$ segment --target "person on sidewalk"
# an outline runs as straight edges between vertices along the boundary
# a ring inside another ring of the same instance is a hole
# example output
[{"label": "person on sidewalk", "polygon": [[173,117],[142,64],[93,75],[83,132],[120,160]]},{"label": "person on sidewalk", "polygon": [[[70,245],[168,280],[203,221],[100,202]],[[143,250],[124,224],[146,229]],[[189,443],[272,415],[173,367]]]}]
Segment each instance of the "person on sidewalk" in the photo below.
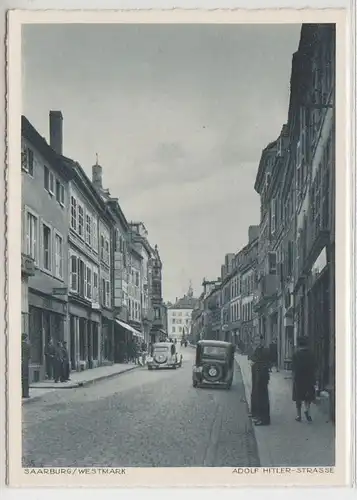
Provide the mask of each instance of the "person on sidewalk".
[{"label": "person on sidewalk", "polygon": [[70,379],[70,367],[69,356],[67,348],[67,342],[63,341],[62,344],[62,377],[63,381],[69,381]]},{"label": "person on sidewalk", "polygon": [[54,378],[54,365],[55,347],[52,340],[53,339],[49,339],[45,354],[46,362],[46,371],[47,379],[49,380],[53,380]]},{"label": "person on sidewalk", "polygon": [[292,398],[296,405],[297,413],[296,421],[301,422],[302,418],[302,403],[304,403],[304,413],[308,422],[312,421],[310,413],[310,404],[315,398],[315,366],[314,357],[308,347],[308,341],[306,337],[300,337],[297,341],[297,351],[293,354],[292,361],[293,383],[293,393]]},{"label": "person on sidewalk", "polygon": [[22,398],[30,398],[29,391],[29,374],[30,352],[30,346],[28,342],[28,337],[26,334],[22,334],[21,343],[21,371],[22,393]]},{"label": "person on sidewalk", "polygon": [[54,382],[57,383],[59,381],[63,382],[63,363],[62,346],[60,341],[57,341],[55,348],[54,361]]},{"label": "person on sidewalk", "polygon": [[278,366],[278,355],[277,340],[275,340],[270,344],[269,348],[270,356],[270,372],[271,372],[273,367],[275,367],[276,371],[279,371]]},{"label": "person on sidewalk", "polygon": [[257,426],[263,426],[270,425],[270,407],[268,387],[270,378],[269,371],[270,361],[269,356],[269,352],[264,345],[264,337],[260,336],[260,343],[254,352],[251,358],[253,363],[252,368],[252,386],[251,407],[251,411],[254,423]]}]

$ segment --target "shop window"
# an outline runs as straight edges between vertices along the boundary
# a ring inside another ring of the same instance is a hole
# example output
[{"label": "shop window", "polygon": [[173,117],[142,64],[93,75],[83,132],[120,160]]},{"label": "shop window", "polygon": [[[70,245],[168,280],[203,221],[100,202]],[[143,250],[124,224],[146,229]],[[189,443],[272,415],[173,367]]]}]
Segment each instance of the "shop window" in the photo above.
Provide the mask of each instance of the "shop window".
[{"label": "shop window", "polygon": [[92,328],[93,342],[92,340],[93,348],[93,359],[96,360],[99,358],[98,353],[99,355],[98,342],[99,338],[98,333],[98,324],[94,322],[92,324]]},{"label": "shop window", "polygon": [[[43,331],[49,330],[49,325],[46,317],[42,318],[42,310],[31,306],[29,306],[29,337],[30,349],[31,363],[36,364],[42,364],[43,360]],[[41,322],[44,318],[44,323]]]}]

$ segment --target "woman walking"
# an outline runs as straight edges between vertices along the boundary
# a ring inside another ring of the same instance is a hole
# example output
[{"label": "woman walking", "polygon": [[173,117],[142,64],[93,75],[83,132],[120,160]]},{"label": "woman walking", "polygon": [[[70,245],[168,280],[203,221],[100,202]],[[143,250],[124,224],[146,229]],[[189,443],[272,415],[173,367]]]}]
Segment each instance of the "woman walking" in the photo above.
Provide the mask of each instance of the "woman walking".
[{"label": "woman walking", "polygon": [[310,404],[315,398],[315,366],[314,357],[308,347],[307,337],[299,337],[297,344],[297,349],[292,358],[293,384],[293,400],[296,404],[297,414],[296,421],[301,422],[302,418],[302,405],[304,402],[304,413],[307,421],[311,423],[312,419],[310,413]]}]

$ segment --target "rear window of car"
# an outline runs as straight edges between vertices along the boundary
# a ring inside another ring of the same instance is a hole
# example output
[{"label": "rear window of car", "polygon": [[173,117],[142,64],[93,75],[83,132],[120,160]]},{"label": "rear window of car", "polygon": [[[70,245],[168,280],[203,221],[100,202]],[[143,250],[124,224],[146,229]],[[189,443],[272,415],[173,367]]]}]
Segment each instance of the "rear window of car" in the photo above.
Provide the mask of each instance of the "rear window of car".
[{"label": "rear window of car", "polygon": [[225,347],[217,346],[204,346],[203,349],[203,354],[206,355],[211,356],[215,356],[224,357],[226,354],[226,349]]},{"label": "rear window of car", "polygon": [[156,347],[154,348],[155,352],[166,352],[168,349],[168,347],[164,346],[159,346],[161,347]]}]

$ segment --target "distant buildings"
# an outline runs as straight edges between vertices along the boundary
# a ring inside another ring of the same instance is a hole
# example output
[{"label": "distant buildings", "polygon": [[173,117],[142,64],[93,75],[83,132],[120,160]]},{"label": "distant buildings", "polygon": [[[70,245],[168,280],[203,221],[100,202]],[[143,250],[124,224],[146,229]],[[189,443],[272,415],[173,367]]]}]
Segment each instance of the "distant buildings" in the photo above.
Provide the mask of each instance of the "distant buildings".
[{"label": "distant buildings", "polygon": [[192,313],[198,301],[193,295],[191,284],[188,291],[182,298],[176,300],[174,304],[167,304],[167,327],[168,337],[179,342],[183,339],[188,339],[191,329],[191,325]]},{"label": "distant buildings", "polygon": [[134,339],[146,343],[166,337],[165,309],[162,298],[162,264],[157,245],[153,249],[148,240],[148,234],[143,223],[129,223],[122,211],[118,202],[102,184],[102,168],[97,162],[92,168],[92,181],[88,178],[81,166],[76,162],[64,156],[62,151],[63,119],[60,111],[50,111],[50,144],[39,134],[26,118],[22,116],[21,166],[22,172],[22,294],[21,304],[22,320],[22,333],[28,333],[31,351],[30,382],[47,378],[46,354],[49,341],[66,341],[72,370],[86,370],[105,364],[122,361],[126,343]]}]

